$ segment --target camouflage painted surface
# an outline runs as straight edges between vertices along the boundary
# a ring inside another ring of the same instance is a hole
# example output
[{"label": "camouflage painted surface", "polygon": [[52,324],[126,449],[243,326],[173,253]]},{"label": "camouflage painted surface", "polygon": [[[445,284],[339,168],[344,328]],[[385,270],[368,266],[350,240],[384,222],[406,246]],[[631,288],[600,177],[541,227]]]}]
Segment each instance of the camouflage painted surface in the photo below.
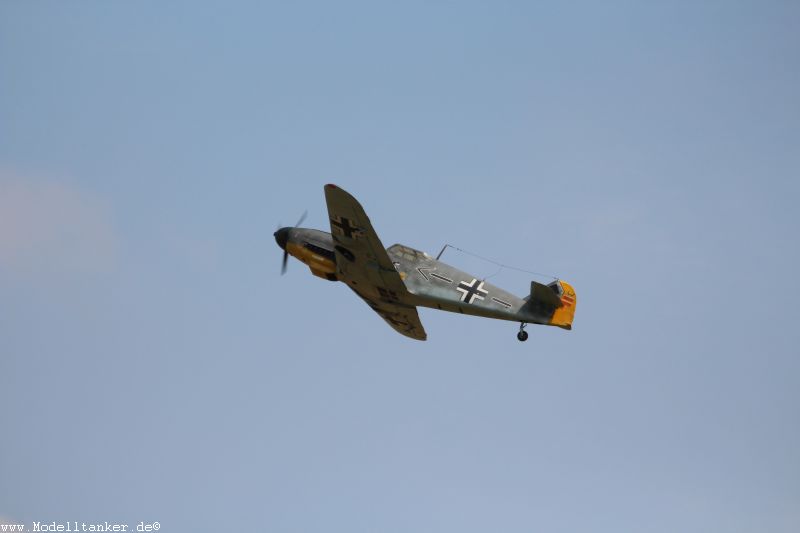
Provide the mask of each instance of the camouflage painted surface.
[{"label": "camouflage painted surface", "polygon": [[383,246],[363,208],[353,196],[335,185],[325,185],[325,191],[332,233],[306,228],[282,228],[275,233],[276,240],[288,253],[307,265],[313,274],[327,280],[344,282],[395,330],[411,338],[424,341],[427,337],[416,310],[417,306],[514,322],[550,325],[571,330],[577,299],[573,286],[561,280],[545,285],[533,281],[529,295],[520,297],[432,257],[426,253],[397,243],[387,249]]}]

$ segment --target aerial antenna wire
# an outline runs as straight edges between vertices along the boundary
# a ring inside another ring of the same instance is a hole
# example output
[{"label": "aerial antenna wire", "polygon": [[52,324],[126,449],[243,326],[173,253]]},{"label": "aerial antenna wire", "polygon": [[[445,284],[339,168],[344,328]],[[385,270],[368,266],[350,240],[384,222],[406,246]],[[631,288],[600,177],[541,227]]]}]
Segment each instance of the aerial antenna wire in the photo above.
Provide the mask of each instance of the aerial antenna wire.
[{"label": "aerial antenna wire", "polygon": [[439,260],[447,248],[451,248],[466,254],[498,266],[500,269],[489,277],[493,277],[499,273],[504,268],[521,272],[553,279],[554,280],[560,279],[556,276],[539,272],[536,272],[508,265],[503,264],[477,254],[470,252],[449,244],[445,244],[435,259]]}]

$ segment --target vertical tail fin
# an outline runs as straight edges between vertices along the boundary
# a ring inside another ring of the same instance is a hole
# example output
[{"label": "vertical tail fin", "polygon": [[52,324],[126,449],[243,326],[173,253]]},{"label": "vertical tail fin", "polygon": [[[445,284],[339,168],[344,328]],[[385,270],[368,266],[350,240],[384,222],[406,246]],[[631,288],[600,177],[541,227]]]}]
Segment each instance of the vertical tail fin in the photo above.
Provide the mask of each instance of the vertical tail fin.
[{"label": "vertical tail fin", "polygon": [[557,280],[547,285],[532,281],[530,295],[525,298],[527,304],[535,314],[549,318],[547,324],[570,330],[572,326],[577,300],[573,287],[568,283],[561,280]]},{"label": "vertical tail fin", "polygon": [[557,326],[567,330],[571,330],[577,303],[577,297],[574,288],[568,283],[562,280],[558,280],[548,285],[558,296],[561,305],[556,308],[550,321],[551,325]]}]

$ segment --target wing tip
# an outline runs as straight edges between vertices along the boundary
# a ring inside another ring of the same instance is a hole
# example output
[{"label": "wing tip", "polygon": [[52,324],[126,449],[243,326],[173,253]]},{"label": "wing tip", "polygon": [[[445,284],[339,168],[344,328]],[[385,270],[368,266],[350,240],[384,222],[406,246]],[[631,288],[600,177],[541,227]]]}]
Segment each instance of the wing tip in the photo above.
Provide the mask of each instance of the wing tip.
[{"label": "wing tip", "polygon": [[324,190],[327,198],[329,194],[330,195],[334,195],[334,197],[343,197],[348,200],[354,202],[360,206],[360,204],[351,194],[341,187],[335,184],[329,183],[324,186]]}]

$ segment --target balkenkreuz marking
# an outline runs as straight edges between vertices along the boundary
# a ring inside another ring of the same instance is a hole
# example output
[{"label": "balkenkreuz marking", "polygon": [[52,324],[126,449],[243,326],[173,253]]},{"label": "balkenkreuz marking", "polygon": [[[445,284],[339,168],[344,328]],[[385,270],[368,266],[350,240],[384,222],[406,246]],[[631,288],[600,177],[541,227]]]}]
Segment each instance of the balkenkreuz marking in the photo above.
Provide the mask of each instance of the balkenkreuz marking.
[{"label": "balkenkreuz marking", "polygon": [[358,238],[363,234],[363,230],[352,224],[351,220],[347,218],[339,216],[335,216],[330,219],[332,228],[345,237],[351,239]]},{"label": "balkenkreuz marking", "polygon": [[378,292],[382,300],[392,302],[396,302],[400,300],[396,292],[382,287],[377,287]]},{"label": "balkenkreuz marking", "polygon": [[460,282],[456,289],[458,291],[462,293],[460,300],[471,305],[476,298],[482,300],[484,299],[484,295],[488,294],[487,290],[483,289],[484,282],[473,278],[473,280],[468,283],[464,281]]}]

